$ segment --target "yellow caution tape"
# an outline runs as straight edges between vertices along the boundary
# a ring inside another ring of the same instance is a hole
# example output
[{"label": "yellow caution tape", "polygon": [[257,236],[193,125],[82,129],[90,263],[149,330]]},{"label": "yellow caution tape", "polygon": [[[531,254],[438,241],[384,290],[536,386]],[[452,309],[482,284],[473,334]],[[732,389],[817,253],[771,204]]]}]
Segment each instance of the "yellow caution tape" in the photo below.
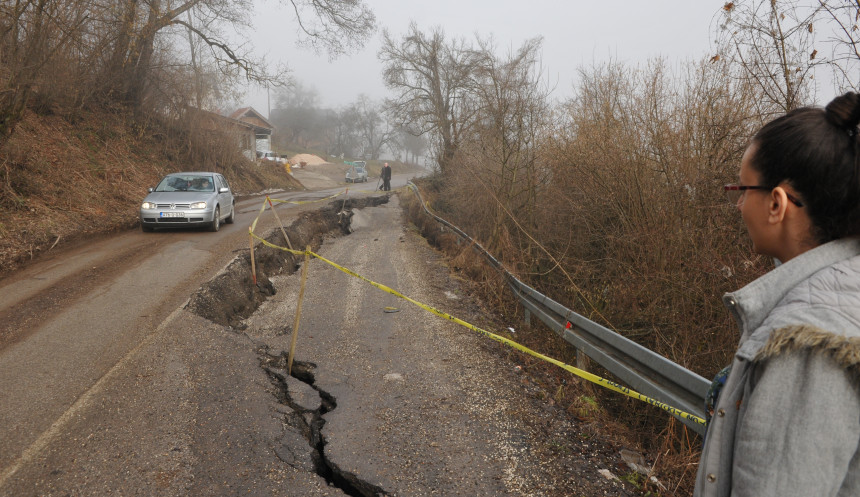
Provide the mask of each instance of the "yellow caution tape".
[{"label": "yellow caution tape", "polygon": [[275,203],[287,203],[300,205],[328,200],[349,192],[347,188],[346,190],[321,199],[305,201],[296,201],[273,199],[267,195],[264,200],[258,213],[258,214],[249,227],[249,232],[253,235],[258,221],[262,215],[267,204],[274,208],[272,204]]},{"label": "yellow caution tape", "polygon": [[[511,340],[483,329],[408,297],[389,287],[371,280],[331,261],[311,251],[306,251],[312,256],[336,268],[345,273],[360,279],[379,289],[411,303],[423,309],[527,354],[557,366],[579,377],[608,389],[650,404],[676,416],[693,422],[702,425],[706,424],[704,419],[671,406],[651,397],[642,394],[622,385],[549,357]],[[293,250],[270,243],[252,232],[251,235],[266,246],[299,255],[303,255],[306,252]]]},{"label": "yellow caution tape", "polygon": [[[256,227],[256,225],[260,217],[264,211],[266,206],[266,201],[264,201],[257,216],[254,220],[249,227],[249,231],[252,235]],[[268,202],[269,198],[267,195],[266,199]]]},{"label": "yellow caution tape", "polygon": [[283,203],[296,204],[298,205],[311,203],[320,202],[332,199],[349,192],[347,188],[346,190],[324,198],[312,200],[303,201],[287,200],[273,199],[267,196],[266,199],[267,201],[275,203]]},{"label": "yellow caution tape", "polygon": [[[277,249],[297,255],[304,255],[306,251],[301,251],[279,246],[272,243],[260,237],[256,233],[250,232],[250,236],[258,240],[264,245],[271,248]],[[310,255],[314,255],[311,251]]]},{"label": "yellow caution tape", "polygon": [[[281,203],[295,204],[298,205],[320,202],[332,199],[345,194],[349,195],[349,188],[347,188],[343,191],[320,199],[303,201],[288,200],[274,199],[268,196],[266,196],[258,214],[249,227],[249,232],[254,233],[258,221],[265,210],[266,204]],[[371,194],[377,191],[359,191],[359,193]],[[405,186],[394,190],[397,191],[407,188]]]}]

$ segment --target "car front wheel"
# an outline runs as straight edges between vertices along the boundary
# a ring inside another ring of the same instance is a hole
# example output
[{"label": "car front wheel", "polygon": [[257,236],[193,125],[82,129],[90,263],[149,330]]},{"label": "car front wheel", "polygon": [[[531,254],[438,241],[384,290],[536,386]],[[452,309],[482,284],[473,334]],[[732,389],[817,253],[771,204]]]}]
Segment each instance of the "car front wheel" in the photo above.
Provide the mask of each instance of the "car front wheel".
[{"label": "car front wheel", "polygon": [[220,227],[220,208],[216,206],[213,219],[209,228],[210,231],[215,232],[219,231]]}]

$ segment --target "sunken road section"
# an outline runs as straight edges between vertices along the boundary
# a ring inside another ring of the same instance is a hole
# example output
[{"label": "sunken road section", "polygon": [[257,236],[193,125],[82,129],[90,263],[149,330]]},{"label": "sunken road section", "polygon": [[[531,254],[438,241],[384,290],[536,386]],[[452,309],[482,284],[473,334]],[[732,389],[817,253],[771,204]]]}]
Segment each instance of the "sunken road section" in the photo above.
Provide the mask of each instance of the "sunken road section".
[{"label": "sunken road section", "polygon": [[[286,352],[270,350],[266,344],[257,343],[259,365],[267,375],[273,387],[272,392],[282,409],[284,432],[273,449],[274,456],[283,463],[305,472],[317,474],[329,485],[352,497],[373,497],[389,495],[386,491],[340,468],[326,457],[325,446],[326,442],[321,430],[325,424],[324,415],[337,407],[336,398],[315,385],[314,371],[317,365],[296,360],[293,364],[292,371],[288,372]],[[188,302],[186,309],[215,323],[240,331],[245,327],[243,323],[275,290],[269,276],[295,273],[300,266],[303,256],[257,244],[255,248],[255,265],[257,273],[257,285],[253,284],[250,260],[250,250],[246,249],[229,264],[226,269],[199,289]],[[302,250],[309,245],[316,252],[326,237],[348,235],[351,231],[352,209],[377,206],[388,202],[389,195],[332,201],[321,209],[303,213],[285,230],[294,250]],[[264,237],[270,243],[280,246],[287,246],[280,228],[276,227]]]},{"label": "sunken road section", "polygon": [[263,346],[258,351],[261,366],[268,375],[275,390],[275,396],[279,404],[283,406],[285,432],[274,452],[281,461],[297,469],[315,473],[326,481],[328,485],[339,489],[351,497],[377,497],[391,495],[387,491],[341,468],[326,457],[325,447],[326,441],[322,431],[325,422],[324,415],[337,407],[337,401],[333,396],[315,386],[314,372],[316,364],[294,360],[291,375],[288,371],[286,351],[274,355],[267,347]]},{"label": "sunken road section", "polygon": [[[212,322],[240,330],[244,327],[243,320],[250,316],[268,297],[274,295],[276,291],[268,276],[294,273],[299,268],[302,256],[258,244],[255,248],[255,264],[258,284],[254,285],[251,271],[250,250],[246,249],[230,263],[224,271],[201,287],[191,298],[187,304],[186,309]],[[303,213],[285,230],[294,250],[302,250],[309,245],[314,252],[320,247],[324,238],[330,236],[346,235],[351,232],[350,223],[353,209],[377,206],[388,202],[388,195],[348,199],[336,199],[320,209]],[[264,238],[274,245],[288,246],[279,227],[275,227]]]}]

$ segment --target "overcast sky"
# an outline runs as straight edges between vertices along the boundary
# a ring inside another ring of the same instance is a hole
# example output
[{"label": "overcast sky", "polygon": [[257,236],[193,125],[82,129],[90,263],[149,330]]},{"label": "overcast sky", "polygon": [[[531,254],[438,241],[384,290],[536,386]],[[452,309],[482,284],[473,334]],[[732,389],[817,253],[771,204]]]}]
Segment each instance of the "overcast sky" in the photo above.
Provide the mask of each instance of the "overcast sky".
[{"label": "overcast sky", "polygon": [[[322,106],[336,108],[353,103],[362,92],[379,101],[388,95],[381,78],[381,65],[377,58],[383,27],[398,37],[406,32],[413,19],[423,32],[440,25],[448,38],[459,36],[473,39],[476,33],[484,37],[492,34],[500,50],[519,47],[525,39],[543,36],[543,65],[557,97],[564,98],[572,94],[578,68],[612,60],[638,64],[660,56],[673,63],[688,60],[697,60],[709,54],[715,15],[723,5],[723,0],[654,0],[650,2],[623,0],[608,2],[565,0],[445,0],[423,1],[393,0],[365,0],[376,15],[379,29],[364,49],[330,62],[326,54],[317,56],[308,50],[296,47],[293,31],[298,28],[292,11],[278,4],[277,0],[256,0],[256,22],[250,41],[270,62],[279,61],[291,68],[296,79],[306,86],[317,88]],[[245,105],[251,105],[263,114],[268,114],[266,89],[251,88],[246,96]]]}]

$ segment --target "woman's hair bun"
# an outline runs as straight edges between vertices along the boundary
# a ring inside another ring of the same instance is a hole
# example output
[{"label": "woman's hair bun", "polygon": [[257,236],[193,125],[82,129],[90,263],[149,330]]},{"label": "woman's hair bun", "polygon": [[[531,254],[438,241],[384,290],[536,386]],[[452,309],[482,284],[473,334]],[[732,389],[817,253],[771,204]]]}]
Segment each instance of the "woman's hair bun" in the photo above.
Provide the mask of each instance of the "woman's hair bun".
[{"label": "woman's hair bun", "polygon": [[852,135],[856,133],[858,124],[860,124],[860,95],[853,92],[848,92],[832,100],[825,108],[825,113],[828,121],[842,129],[849,131]]}]

